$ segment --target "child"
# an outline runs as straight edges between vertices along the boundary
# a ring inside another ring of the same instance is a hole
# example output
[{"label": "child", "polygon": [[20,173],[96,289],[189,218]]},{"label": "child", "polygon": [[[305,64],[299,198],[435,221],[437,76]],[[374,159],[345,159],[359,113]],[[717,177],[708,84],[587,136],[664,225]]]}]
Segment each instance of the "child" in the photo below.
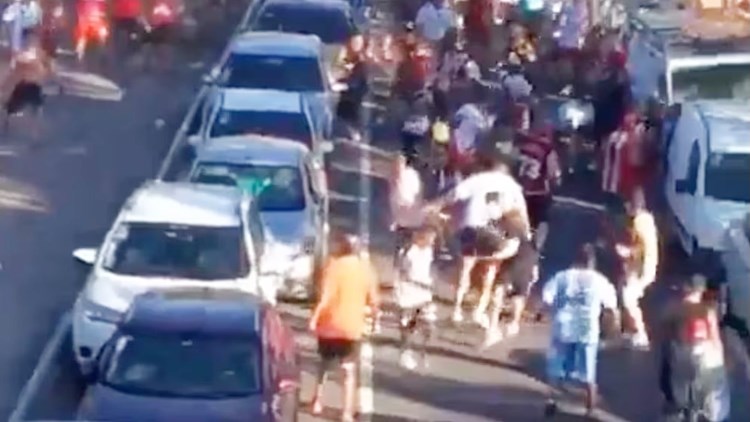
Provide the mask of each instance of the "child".
[{"label": "child", "polygon": [[426,346],[431,337],[436,316],[436,310],[433,302],[433,282],[431,273],[433,258],[433,246],[435,239],[435,231],[431,228],[423,227],[415,231],[402,259],[400,271],[402,275],[398,279],[395,289],[396,298],[400,311],[401,353],[401,365],[410,370],[415,369],[418,364],[412,347],[412,340],[419,331],[422,336],[421,354],[422,360],[422,365],[426,367]]}]

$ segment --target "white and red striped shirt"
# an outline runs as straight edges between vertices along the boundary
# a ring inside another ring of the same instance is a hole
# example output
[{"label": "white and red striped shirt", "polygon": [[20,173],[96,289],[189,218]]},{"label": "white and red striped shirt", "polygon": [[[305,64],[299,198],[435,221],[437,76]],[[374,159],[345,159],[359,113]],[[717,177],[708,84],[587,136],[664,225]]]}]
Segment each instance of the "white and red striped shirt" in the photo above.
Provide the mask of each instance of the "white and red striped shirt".
[{"label": "white and red striped shirt", "polygon": [[604,192],[612,193],[622,195],[628,199],[637,179],[635,172],[638,171],[642,163],[641,149],[639,140],[641,139],[644,130],[643,126],[639,126],[633,131],[619,130],[612,134],[606,143],[603,152],[602,184],[601,187]]}]

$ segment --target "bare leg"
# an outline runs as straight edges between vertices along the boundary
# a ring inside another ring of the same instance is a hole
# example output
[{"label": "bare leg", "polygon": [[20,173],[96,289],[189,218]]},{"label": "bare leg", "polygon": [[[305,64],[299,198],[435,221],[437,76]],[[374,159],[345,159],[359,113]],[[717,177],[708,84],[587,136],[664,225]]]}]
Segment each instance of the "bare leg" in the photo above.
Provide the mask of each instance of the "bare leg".
[{"label": "bare leg", "polygon": [[536,230],[535,241],[537,251],[542,251],[546,242],[547,237],[549,232],[549,226],[547,222],[543,222],[539,224]]},{"label": "bare leg", "polygon": [[459,322],[463,320],[463,316],[462,309],[463,301],[470,288],[470,279],[471,271],[476,263],[476,257],[463,257],[462,259],[454,307],[453,318],[453,322]]},{"label": "bare leg", "polygon": [[586,389],[586,404],[585,402],[586,407],[587,415],[592,415],[596,407],[597,395],[597,386],[594,384],[587,384]]},{"label": "bare leg", "polygon": [[322,398],[323,396],[325,383],[327,379],[327,376],[329,368],[329,362],[321,361],[318,366],[317,381],[312,400],[312,414],[320,414],[323,410]]},{"label": "bare leg", "polygon": [[342,401],[343,405],[342,410],[342,421],[353,421],[356,403],[356,365],[352,362],[348,362],[341,365],[344,372],[344,376],[342,392],[343,394]]},{"label": "bare leg", "polygon": [[630,317],[633,324],[634,333],[632,341],[633,345],[637,347],[648,347],[649,341],[643,317],[643,313],[640,306],[641,291],[642,291],[641,287],[632,283],[636,283],[636,281],[630,281],[630,284],[625,287],[623,294],[623,304],[627,313]]},{"label": "bare leg", "polygon": [[487,348],[492,346],[502,340],[503,337],[500,328],[500,322],[499,322],[501,313],[504,306],[505,294],[505,285],[500,285],[495,288],[490,312],[489,323],[485,332],[485,339],[483,348]]},{"label": "bare leg", "polygon": [[516,335],[520,330],[520,325],[525,308],[526,300],[524,296],[518,295],[511,298],[511,319],[507,327],[507,335],[512,336]]},{"label": "bare leg", "polygon": [[480,297],[473,314],[473,320],[486,328],[489,324],[486,313],[489,305],[492,293],[492,289],[497,273],[497,265],[489,265],[483,275],[482,289]]}]

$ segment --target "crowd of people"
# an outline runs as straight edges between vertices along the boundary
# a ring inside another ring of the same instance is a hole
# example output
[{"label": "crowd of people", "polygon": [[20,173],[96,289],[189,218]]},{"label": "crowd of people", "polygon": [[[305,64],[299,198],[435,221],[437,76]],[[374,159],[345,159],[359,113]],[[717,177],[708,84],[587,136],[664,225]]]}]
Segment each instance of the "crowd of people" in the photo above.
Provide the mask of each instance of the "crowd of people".
[{"label": "crowd of people", "polygon": [[[479,291],[470,319],[484,330],[484,349],[520,333],[524,311],[546,309],[553,319],[547,369],[552,390],[546,413],[556,412],[555,390],[559,382],[573,378],[587,386],[586,408],[592,413],[596,405],[596,362],[603,331],[599,320],[609,321],[634,349],[649,350],[652,340],[644,320],[641,299],[658,277],[660,250],[656,221],[646,202],[658,173],[660,124],[654,114],[632,103],[627,68],[627,52],[617,29],[593,25],[587,0],[567,0],[553,13],[546,1],[522,1],[515,5],[481,0],[468,0],[464,11],[444,0],[427,0],[418,7],[406,1],[400,3],[401,30],[392,98],[405,105],[401,129],[402,152],[396,157],[390,181],[391,226],[398,239],[394,258],[396,302],[400,309],[403,367],[413,369],[426,361],[425,346],[437,328],[432,267],[436,254],[457,239],[458,267],[452,323],[464,323],[464,301],[473,285]],[[703,299],[707,279],[697,274],[685,282],[684,291],[663,316],[664,334],[658,347],[662,357],[661,384],[669,414],[679,415],[695,405],[696,387],[706,402],[708,420],[725,420],[727,409],[726,379],[715,303]],[[594,172],[599,182],[595,185],[607,199],[600,240],[570,247],[578,251],[569,269],[558,272],[541,285],[539,300],[530,300],[540,274],[539,267],[547,239],[554,188],[579,171]],[[542,106],[547,95],[589,99],[595,112],[590,127],[578,128],[565,145],[561,141],[560,129]],[[441,147],[446,159],[435,168],[424,147]],[[331,356],[326,336],[316,324],[324,362]],[[355,358],[354,349],[347,346],[332,353],[345,360]],[[314,314],[334,312],[333,302],[323,301]],[[449,175],[434,186],[433,170]],[[345,276],[338,276],[335,289],[341,289]],[[583,159],[586,148],[594,151],[590,158]],[[362,331],[347,339],[358,342]]]}]

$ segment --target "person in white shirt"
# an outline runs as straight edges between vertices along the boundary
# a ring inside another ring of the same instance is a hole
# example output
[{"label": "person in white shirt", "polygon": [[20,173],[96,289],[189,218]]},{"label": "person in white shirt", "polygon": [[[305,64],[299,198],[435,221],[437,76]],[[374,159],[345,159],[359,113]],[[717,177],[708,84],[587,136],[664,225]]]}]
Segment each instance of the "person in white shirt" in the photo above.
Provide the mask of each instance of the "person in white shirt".
[{"label": "person in white shirt", "polygon": [[429,0],[418,10],[415,22],[419,35],[427,41],[431,43],[435,46],[444,38],[448,30],[457,26],[457,18],[455,13],[450,7],[446,5],[444,0]]},{"label": "person in white shirt", "polygon": [[5,9],[2,16],[3,22],[10,30],[10,46],[12,52],[17,53],[23,49],[28,33],[36,28],[41,24],[43,12],[38,2],[34,0],[16,0]]},{"label": "person in white shirt", "polygon": [[492,126],[493,121],[483,104],[482,97],[485,95],[483,87],[476,85],[474,95],[478,100],[475,102],[469,102],[460,107],[454,115],[453,124],[452,139],[449,150],[450,158],[453,163],[453,167],[458,170],[456,176],[466,176],[470,167],[472,167],[475,161],[479,137],[486,133]]},{"label": "person in white shirt", "polygon": [[413,233],[410,244],[406,248],[398,270],[402,273],[395,285],[395,295],[400,314],[401,354],[401,365],[411,370],[416,369],[417,361],[412,346],[415,335],[419,333],[422,337],[421,350],[422,365],[426,365],[426,347],[433,333],[436,319],[436,308],[433,302],[434,285],[432,276],[433,250],[435,235],[433,228],[423,227]]},{"label": "person in white shirt", "polygon": [[396,260],[411,236],[412,232],[423,225],[424,221],[423,203],[423,191],[422,182],[418,172],[408,162],[404,155],[398,155],[395,159],[389,183],[389,199],[391,215],[391,230],[396,233]]},{"label": "person in white shirt", "polygon": [[[499,233],[491,228],[492,223],[498,221],[508,212],[516,211],[521,215],[527,232],[529,232],[528,214],[522,188],[509,173],[508,166],[496,157],[489,156],[482,159],[484,170],[472,175],[458,183],[451,191],[429,204],[427,208],[433,212],[455,203],[463,202],[467,205],[460,225],[461,255],[461,268],[453,315],[454,322],[463,321],[463,301],[470,288],[470,273],[478,261],[490,259],[499,262],[511,257],[516,251],[507,256],[508,252],[500,247]],[[486,312],[490,299],[492,286],[497,271],[487,271],[482,284],[482,294],[473,314],[474,321],[485,327],[489,324]]]}]

